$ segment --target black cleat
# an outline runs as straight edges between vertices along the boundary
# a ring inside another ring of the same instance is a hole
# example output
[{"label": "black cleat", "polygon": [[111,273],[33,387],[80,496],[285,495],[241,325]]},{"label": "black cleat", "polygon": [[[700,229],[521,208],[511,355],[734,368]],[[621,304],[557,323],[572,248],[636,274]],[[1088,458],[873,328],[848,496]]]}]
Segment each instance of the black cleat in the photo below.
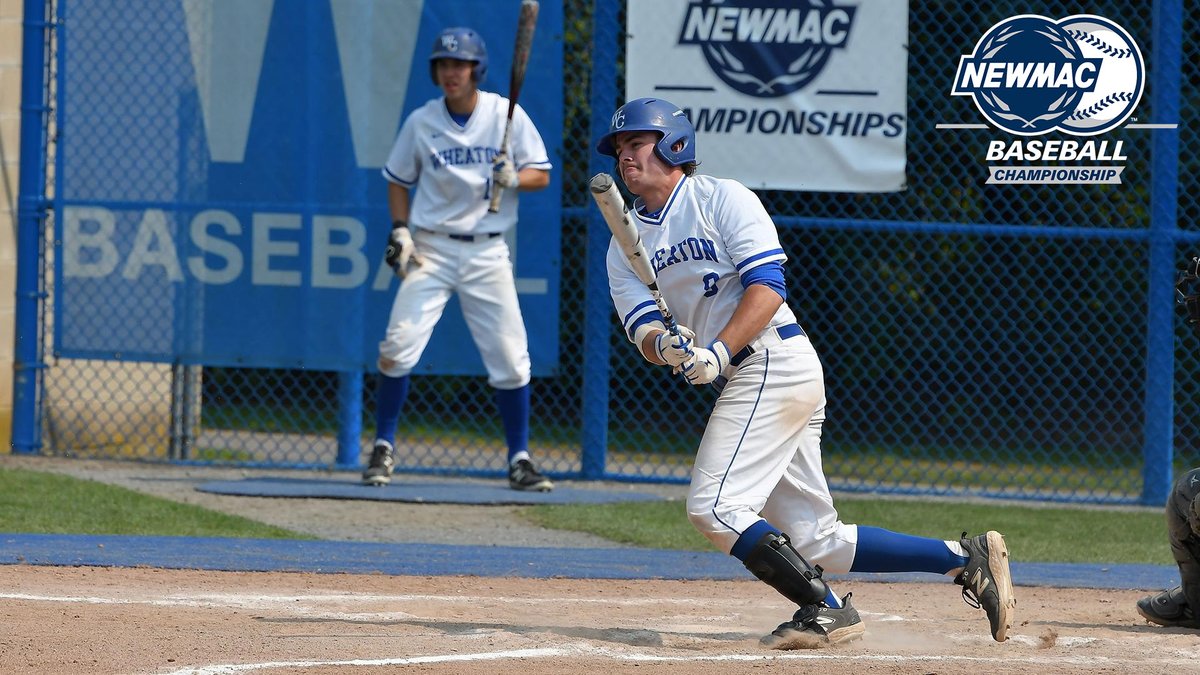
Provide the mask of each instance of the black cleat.
[{"label": "black cleat", "polygon": [[362,479],[363,484],[373,486],[382,486],[390,483],[394,465],[393,450],[392,446],[384,440],[377,440],[374,446],[367,469],[363,472]]},{"label": "black cleat", "polygon": [[1007,640],[1007,633],[1013,626],[1016,602],[1009,569],[1009,555],[1002,535],[995,531],[989,531],[975,537],[968,537],[964,531],[960,543],[969,556],[967,564],[954,581],[963,587],[963,599],[970,606],[984,610],[990,623],[991,632],[995,641],[1000,642]]},{"label": "black cleat", "polygon": [[777,650],[815,649],[838,644],[861,638],[866,630],[858,613],[849,602],[852,594],[848,593],[842,600],[843,607],[835,609],[823,605],[806,605],[797,610],[790,621],[783,623],[770,634],[763,637],[759,642],[765,646]]},{"label": "black cleat", "polygon": [[1137,612],[1148,621],[1162,626],[1200,629],[1200,621],[1196,618],[1195,613],[1189,605],[1183,591],[1182,586],[1177,586],[1154,595],[1144,597],[1137,602]]},{"label": "black cleat", "polygon": [[524,491],[535,491],[548,492],[553,489],[553,483],[536,469],[530,460],[522,459],[510,465],[508,477],[510,489]]}]

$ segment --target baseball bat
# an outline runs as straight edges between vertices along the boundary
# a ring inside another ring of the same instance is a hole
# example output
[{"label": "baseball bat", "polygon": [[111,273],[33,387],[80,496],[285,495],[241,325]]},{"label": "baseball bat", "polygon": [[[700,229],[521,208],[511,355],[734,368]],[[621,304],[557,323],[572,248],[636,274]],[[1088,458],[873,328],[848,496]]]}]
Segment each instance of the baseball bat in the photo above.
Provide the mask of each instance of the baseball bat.
[{"label": "baseball bat", "polygon": [[663,316],[673,334],[678,334],[678,326],[658,288],[656,275],[645,249],[635,222],[611,175],[601,172],[592,178],[589,185],[592,196],[604,218],[607,225],[638,279],[647,286],[656,305]]},{"label": "baseball bat", "polygon": [[[538,0],[522,0],[520,10],[510,76],[509,102],[505,127],[500,149],[502,155],[507,152],[513,121],[514,112],[524,81],[534,33],[540,6]],[[498,186],[494,186],[488,211],[497,214],[501,201],[502,191]]]}]

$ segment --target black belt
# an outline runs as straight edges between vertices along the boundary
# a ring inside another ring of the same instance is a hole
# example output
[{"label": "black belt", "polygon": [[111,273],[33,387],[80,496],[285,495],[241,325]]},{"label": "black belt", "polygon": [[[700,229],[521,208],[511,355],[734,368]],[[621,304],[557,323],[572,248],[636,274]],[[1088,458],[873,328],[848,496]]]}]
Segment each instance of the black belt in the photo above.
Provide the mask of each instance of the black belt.
[{"label": "black belt", "polygon": [[472,242],[478,239],[480,240],[494,238],[501,236],[502,233],[498,232],[489,233],[476,235],[466,234],[457,234],[447,233],[446,236],[454,240],[469,242]]},{"label": "black belt", "polygon": [[[793,323],[775,327],[774,329],[781,340],[786,340],[794,337],[806,335],[798,324]],[[730,364],[735,367],[739,366],[742,362],[757,351],[751,345],[747,345],[735,355],[731,359]]]}]

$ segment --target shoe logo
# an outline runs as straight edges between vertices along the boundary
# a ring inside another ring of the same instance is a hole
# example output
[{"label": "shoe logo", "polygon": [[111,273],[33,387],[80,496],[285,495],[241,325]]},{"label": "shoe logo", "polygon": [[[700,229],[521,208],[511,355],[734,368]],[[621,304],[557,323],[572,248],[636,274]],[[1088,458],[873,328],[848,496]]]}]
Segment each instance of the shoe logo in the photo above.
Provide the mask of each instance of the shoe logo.
[{"label": "shoe logo", "polygon": [[977,595],[981,595],[990,584],[990,579],[982,576],[982,568],[977,568],[970,579],[970,585],[974,588]]},{"label": "shoe logo", "polygon": [[836,623],[836,619],[832,617],[820,615],[814,620],[819,624],[823,625],[827,625]]}]

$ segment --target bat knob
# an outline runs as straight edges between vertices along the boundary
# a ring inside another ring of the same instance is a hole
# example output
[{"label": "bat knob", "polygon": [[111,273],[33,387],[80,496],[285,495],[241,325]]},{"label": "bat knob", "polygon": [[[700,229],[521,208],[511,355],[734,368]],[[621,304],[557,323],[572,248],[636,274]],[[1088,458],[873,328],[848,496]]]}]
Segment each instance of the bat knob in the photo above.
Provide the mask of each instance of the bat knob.
[{"label": "bat knob", "polygon": [[611,175],[604,173],[599,173],[590,180],[590,189],[592,193],[599,194],[606,192],[612,188],[614,184],[614,180]]}]

